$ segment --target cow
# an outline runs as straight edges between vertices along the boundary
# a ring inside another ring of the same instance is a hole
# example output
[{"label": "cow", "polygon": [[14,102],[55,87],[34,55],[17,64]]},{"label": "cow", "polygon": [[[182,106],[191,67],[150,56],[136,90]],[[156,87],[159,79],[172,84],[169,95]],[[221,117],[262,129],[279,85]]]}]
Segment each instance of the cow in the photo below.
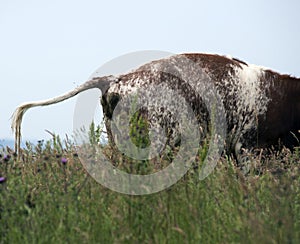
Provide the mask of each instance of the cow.
[{"label": "cow", "polygon": [[[235,58],[213,54],[191,53],[173,55],[173,56],[153,61],[125,74],[96,77],[90,80],[73,90],[61,96],[43,101],[24,103],[17,108],[12,117],[12,127],[15,133],[15,149],[20,155],[21,124],[23,115],[29,108],[37,106],[44,106],[60,102],[74,96],[83,91],[94,88],[100,89],[102,94],[101,101],[109,142],[114,145],[114,138],[112,133],[111,122],[115,108],[127,95],[146,92],[145,95],[154,94],[161,91],[173,90],[187,102],[199,125],[199,133],[204,136],[210,133],[211,115],[212,111],[207,108],[208,101],[204,95],[212,93],[217,94],[216,111],[223,112],[224,124],[226,135],[224,142],[225,154],[234,155],[237,159],[242,149],[267,148],[285,146],[291,149],[299,145],[300,131],[300,79],[289,75],[281,74],[263,67],[252,65]],[[159,107],[149,112],[146,107],[140,114],[148,119],[150,127],[157,123],[163,127],[168,136],[167,142],[172,148],[180,146],[180,135],[178,124],[172,113],[167,109]],[[176,99],[163,92],[160,94],[161,100],[165,99],[169,100]],[[152,101],[152,105],[156,102]]]}]

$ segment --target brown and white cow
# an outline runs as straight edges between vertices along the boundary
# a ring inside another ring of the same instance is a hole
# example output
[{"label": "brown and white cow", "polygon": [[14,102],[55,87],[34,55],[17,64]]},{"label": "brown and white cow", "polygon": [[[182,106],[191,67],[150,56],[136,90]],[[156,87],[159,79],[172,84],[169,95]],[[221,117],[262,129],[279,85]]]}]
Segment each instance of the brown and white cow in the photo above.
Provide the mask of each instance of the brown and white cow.
[{"label": "brown and white cow", "polygon": [[[225,111],[226,127],[225,149],[228,154],[239,154],[241,148],[267,148],[282,145],[292,148],[299,145],[300,133],[300,79],[287,75],[282,75],[269,69],[246,63],[234,58],[209,54],[180,54],[148,63],[129,73],[116,76],[97,77],[85,83],[74,90],[61,96],[47,100],[22,104],[16,110],[13,116],[12,127],[15,131],[16,149],[19,153],[20,148],[21,126],[22,118],[26,110],[35,106],[44,106],[60,102],[74,96],[83,91],[93,88],[99,88],[102,93],[102,103],[109,139],[113,142],[110,125],[114,109],[120,100],[129,94],[133,94],[138,91],[147,90],[149,86],[160,88],[162,84],[181,95],[190,106],[198,121],[201,132],[209,133],[209,115],[206,105],[205,95],[210,93],[209,89],[213,88],[217,94]],[[150,119],[150,123],[158,123],[166,127],[175,127],[164,129],[176,131],[176,121],[171,121],[170,114],[163,109],[158,109]],[[174,99],[165,94],[162,99]],[[214,86],[206,86],[208,81]],[[176,143],[169,139],[168,143]]]}]

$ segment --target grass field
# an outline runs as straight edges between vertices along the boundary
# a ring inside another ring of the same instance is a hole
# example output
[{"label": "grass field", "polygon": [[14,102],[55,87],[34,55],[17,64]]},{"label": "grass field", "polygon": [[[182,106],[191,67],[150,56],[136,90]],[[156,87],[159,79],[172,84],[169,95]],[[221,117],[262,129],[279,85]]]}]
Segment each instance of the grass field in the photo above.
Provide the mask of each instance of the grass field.
[{"label": "grass field", "polygon": [[33,146],[29,144],[23,152],[23,158],[18,162],[10,150],[3,149],[1,153],[0,168],[0,243],[300,243],[300,162],[299,149],[292,153],[286,150],[280,153],[275,153],[268,158],[258,159],[255,166],[248,175],[244,176],[229,158],[222,158],[213,173],[203,181],[199,181],[197,169],[190,169],[184,177],[169,189],[150,195],[136,196],[124,195],[110,190],[99,184],[87,174],[71,144],[54,137],[51,141]]}]

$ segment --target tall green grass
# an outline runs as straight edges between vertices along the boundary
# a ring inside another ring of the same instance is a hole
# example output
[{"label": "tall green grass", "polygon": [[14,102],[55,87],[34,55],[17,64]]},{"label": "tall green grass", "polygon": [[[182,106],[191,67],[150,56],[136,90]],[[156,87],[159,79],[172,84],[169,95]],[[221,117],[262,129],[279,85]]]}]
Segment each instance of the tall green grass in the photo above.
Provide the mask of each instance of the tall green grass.
[{"label": "tall green grass", "polygon": [[[21,161],[17,161],[13,154],[7,150],[2,150],[0,162],[0,177],[5,177],[7,181],[0,183],[0,243],[300,243],[300,186],[299,151],[274,153],[271,157],[259,160],[248,176],[244,176],[230,158],[222,158],[211,175],[202,181],[198,181],[198,168],[191,169],[178,183],[169,188],[156,194],[140,196],[130,196],[114,192],[102,186],[87,174],[74,150],[71,141],[62,141],[55,135],[52,140],[45,143],[41,142],[36,146],[28,144]],[[10,158],[5,156],[11,154]]]}]

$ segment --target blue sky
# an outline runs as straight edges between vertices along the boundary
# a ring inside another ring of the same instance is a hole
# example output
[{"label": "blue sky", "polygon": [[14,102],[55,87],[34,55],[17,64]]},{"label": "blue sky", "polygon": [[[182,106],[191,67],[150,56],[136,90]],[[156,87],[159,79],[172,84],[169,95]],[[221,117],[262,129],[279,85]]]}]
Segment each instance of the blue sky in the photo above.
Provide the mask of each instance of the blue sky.
[{"label": "blue sky", "polygon": [[[88,0],[84,1],[64,0],[43,1],[31,0],[0,0],[0,82],[1,86],[0,107],[0,138],[14,138],[10,128],[10,117],[17,105],[26,101],[39,100],[57,96],[74,88],[85,81],[98,67],[114,58],[127,53],[144,50],[160,50],[174,53],[191,52],[205,52],[231,55],[247,62],[269,67],[277,71],[300,77],[300,17],[299,13],[300,2],[296,0],[280,1],[276,0],[270,1],[255,0],[247,1],[217,1],[213,0],[207,1],[192,0],[180,1],[159,0],[145,1],[110,1]],[[23,139],[46,139],[50,138],[45,129],[62,135],[71,134],[73,127],[73,114],[76,97],[63,103],[42,108],[33,108],[26,113],[23,124]]]}]

